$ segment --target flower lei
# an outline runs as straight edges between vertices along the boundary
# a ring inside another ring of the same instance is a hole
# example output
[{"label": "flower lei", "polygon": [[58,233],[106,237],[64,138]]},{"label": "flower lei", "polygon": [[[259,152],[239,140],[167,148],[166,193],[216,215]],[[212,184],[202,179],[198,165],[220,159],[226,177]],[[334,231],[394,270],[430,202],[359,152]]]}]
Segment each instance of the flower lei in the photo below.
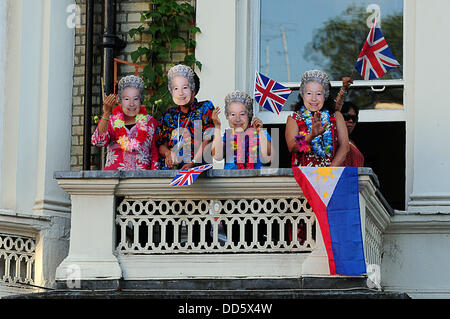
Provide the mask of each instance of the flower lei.
[{"label": "flower lei", "polygon": [[303,131],[300,131],[298,135],[295,138],[295,140],[297,144],[299,149],[298,151],[300,152],[304,152],[306,153],[311,151],[311,146],[310,144],[306,142],[305,138],[307,135],[307,133]]},{"label": "flower lei", "polygon": [[129,139],[125,127],[125,116],[122,109],[121,105],[117,105],[113,110],[113,114],[115,118],[113,122],[113,129],[118,143],[124,151],[131,152],[138,149],[140,145],[141,145],[146,141],[148,132],[147,121],[147,112],[145,107],[141,105],[139,113],[136,116],[136,123],[138,131],[136,138]]},{"label": "flower lei", "polygon": [[[239,133],[232,132],[231,146],[233,151],[236,155],[236,162],[238,169],[253,169],[256,162],[257,162],[258,138],[258,133],[256,129],[252,128],[248,130],[242,135],[246,142],[237,143],[237,136]],[[248,150],[248,158],[246,161],[246,150]],[[244,144],[244,149],[242,148]]]},{"label": "flower lei", "polygon": [[[321,113],[321,125],[327,124],[326,128],[323,134],[316,137],[311,141],[311,147],[315,154],[321,157],[326,157],[331,155],[333,147],[332,133],[331,129],[330,120],[330,115],[328,110],[322,110]],[[311,112],[303,105],[300,110],[300,111],[309,131],[311,131],[312,127],[312,121],[313,117]]]}]

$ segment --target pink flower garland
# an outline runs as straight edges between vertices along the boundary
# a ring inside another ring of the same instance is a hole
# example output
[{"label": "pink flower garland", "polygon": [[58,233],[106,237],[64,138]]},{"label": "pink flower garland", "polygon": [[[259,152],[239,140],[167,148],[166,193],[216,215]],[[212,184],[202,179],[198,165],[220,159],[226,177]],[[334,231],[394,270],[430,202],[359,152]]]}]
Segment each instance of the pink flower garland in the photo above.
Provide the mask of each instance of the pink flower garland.
[{"label": "pink flower garland", "polygon": [[145,107],[141,105],[140,109],[139,114],[136,115],[136,123],[138,131],[136,138],[129,139],[126,132],[125,125],[125,116],[122,109],[121,105],[117,105],[113,110],[113,114],[115,118],[113,122],[113,129],[118,143],[124,151],[131,152],[138,149],[140,145],[146,142],[148,132],[147,123],[147,112]]},{"label": "pink flower garland", "polygon": [[248,152],[249,154],[247,163],[245,160],[245,149],[243,149],[243,144],[245,148],[246,143],[237,143],[237,134],[233,133],[236,137],[232,139],[233,147],[235,151],[237,148],[237,163],[238,169],[253,169],[255,164],[257,161],[258,138],[257,133],[257,129],[251,128],[243,135],[242,135],[245,140],[245,136],[248,136],[249,140]]}]

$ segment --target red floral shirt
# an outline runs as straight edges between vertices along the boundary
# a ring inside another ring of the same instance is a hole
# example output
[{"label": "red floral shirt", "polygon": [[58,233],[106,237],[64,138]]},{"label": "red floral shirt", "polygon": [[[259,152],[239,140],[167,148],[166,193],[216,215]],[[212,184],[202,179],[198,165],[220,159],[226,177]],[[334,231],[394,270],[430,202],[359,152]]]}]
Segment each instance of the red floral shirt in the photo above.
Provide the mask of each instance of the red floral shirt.
[{"label": "red floral shirt", "polygon": [[[311,150],[310,152],[292,153],[292,157],[291,166],[319,166],[323,167],[330,166],[331,162],[334,157],[337,144],[337,134],[336,121],[334,116],[330,116],[331,127],[332,133],[332,153],[330,156],[322,157],[317,155]],[[292,115],[292,118],[296,121],[300,131],[309,132],[308,128],[304,120],[300,114],[297,112]]]},{"label": "red floral shirt", "polygon": [[[98,125],[91,139],[93,145],[100,147],[107,146],[107,150],[106,161],[104,169],[107,170],[150,170],[158,168],[159,153],[156,144],[156,138],[155,134],[158,123],[151,115],[147,115],[147,124],[148,132],[147,137],[144,143],[140,144],[138,148],[132,152],[124,151],[117,142],[117,138],[114,134],[113,125],[115,118],[112,114],[108,123],[108,128],[103,134],[99,134]],[[135,125],[130,129],[126,128],[128,138],[136,138],[138,132],[137,125]]]}]

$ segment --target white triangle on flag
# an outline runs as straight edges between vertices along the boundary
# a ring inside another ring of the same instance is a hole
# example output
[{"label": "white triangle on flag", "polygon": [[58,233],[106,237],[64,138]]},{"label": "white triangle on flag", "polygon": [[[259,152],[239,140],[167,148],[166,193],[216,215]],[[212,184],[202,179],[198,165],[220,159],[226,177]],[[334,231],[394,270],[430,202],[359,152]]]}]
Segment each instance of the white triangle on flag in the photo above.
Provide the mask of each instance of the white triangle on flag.
[{"label": "white triangle on flag", "polygon": [[340,178],[345,167],[299,167],[312,186],[313,186],[317,194],[321,199],[326,206],[327,206],[332,196],[338,182]]}]

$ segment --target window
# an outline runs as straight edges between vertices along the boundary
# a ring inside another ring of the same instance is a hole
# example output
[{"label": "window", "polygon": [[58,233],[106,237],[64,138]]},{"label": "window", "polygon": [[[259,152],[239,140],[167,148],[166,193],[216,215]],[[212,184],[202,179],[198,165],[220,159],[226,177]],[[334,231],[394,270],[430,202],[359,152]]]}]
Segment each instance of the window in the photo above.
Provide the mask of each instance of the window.
[{"label": "window", "polygon": [[[255,28],[259,33],[255,47],[257,48],[255,66],[260,72],[290,87],[294,90],[282,111],[291,111],[290,107],[297,99],[299,82],[302,72],[311,69],[319,69],[325,71],[330,77],[332,87],[340,88],[342,76],[351,76],[355,80],[348,98],[358,105],[363,110],[403,110],[403,0],[318,0],[314,1],[298,0],[258,0],[254,9],[260,16],[254,20]],[[393,69],[380,79],[365,82],[354,66],[375,18],[379,21],[384,36],[394,56],[400,64],[399,68]],[[397,114],[391,119],[392,113],[384,120],[405,120]],[[362,121],[373,121],[373,118],[361,115]],[[280,120],[272,119],[271,123],[282,123],[285,119]],[[377,114],[377,121],[383,120],[383,116]],[[268,115],[260,114],[268,120]],[[259,113],[267,112],[261,108]]]}]

